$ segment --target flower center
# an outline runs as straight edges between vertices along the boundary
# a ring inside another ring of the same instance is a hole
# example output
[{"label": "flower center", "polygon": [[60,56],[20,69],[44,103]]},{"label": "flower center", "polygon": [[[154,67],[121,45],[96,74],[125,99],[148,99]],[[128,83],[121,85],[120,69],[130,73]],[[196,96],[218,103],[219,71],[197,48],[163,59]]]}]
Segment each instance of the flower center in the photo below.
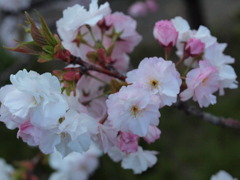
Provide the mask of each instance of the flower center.
[{"label": "flower center", "polygon": [[149,83],[152,88],[157,88],[157,87],[159,84],[160,83],[156,80],[150,80]]},{"label": "flower center", "polygon": [[132,115],[136,118],[136,117],[139,112],[139,110],[137,106],[132,106],[131,111]]},{"label": "flower center", "polygon": [[204,78],[202,82],[203,86],[207,86],[206,82],[207,83],[206,81],[208,80],[208,77],[205,78],[205,80]]}]

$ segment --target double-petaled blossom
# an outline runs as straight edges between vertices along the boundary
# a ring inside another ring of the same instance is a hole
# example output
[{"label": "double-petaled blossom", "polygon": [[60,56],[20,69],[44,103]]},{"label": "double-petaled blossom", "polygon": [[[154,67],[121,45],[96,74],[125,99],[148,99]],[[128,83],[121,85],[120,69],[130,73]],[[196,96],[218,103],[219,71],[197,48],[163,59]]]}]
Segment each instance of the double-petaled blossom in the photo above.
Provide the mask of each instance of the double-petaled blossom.
[{"label": "double-petaled blossom", "polygon": [[172,47],[176,45],[177,40],[178,36],[178,31],[177,33],[176,29],[171,21],[167,20],[163,20],[156,22],[156,23],[153,30],[153,34],[156,40],[164,47]]},{"label": "double-petaled blossom", "polygon": [[106,101],[108,109],[108,118],[109,122],[115,130],[126,132],[130,132],[139,136],[143,137],[147,135],[147,132],[150,125],[154,125],[154,126],[158,125],[159,121],[160,114],[158,109],[159,105],[158,99],[156,95],[150,93],[140,86],[136,85],[129,86],[123,86],[119,92],[110,95]]},{"label": "double-petaled blossom", "polygon": [[193,98],[194,101],[197,101],[200,107],[206,107],[210,105],[211,104],[215,104],[216,102],[216,96],[212,95],[220,88],[219,82],[218,69],[213,66],[205,60],[199,62],[199,68],[196,68],[188,72],[186,79],[187,89],[184,90],[180,95],[181,100],[184,101],[189,100],[187,99]]},{"label": "double-petaled blossom", "polygon": [[99,20],[100,20],[111,12],[111,10],[108,3],[105,3],[99,7],[97,6],[98,1],[96,0],[92,0],[89,6],[89,10],[87,11],[84,6],[77,4],[71,7],[69,7],[63,11],[63,17],[59,20],[57,22],[57,26],[58,32],[63,40],[67,39],[66,40],[71,41],[71,39],[68,39],[71,36],[77,35],[76,34],[78,30],[81,26],[86,25],[95,26]]},{"label": "double-petaled blossom", "polygon": [[153,57],[151,58],[147,58],[143,59],[139,65],[138,69],[133,70],[127,73],[127,77],[126,81],[129,83],[138,84],[142,85],[145,89],[153,94],[157,95],[160,98],[159,103],[161,107],[167,105],[169,106],[173,104],[172,103],[176,102],[177,96],[180,90],[181,81],[180,76],[180,75],[176,70],[175,65],[171,61],[167,61],[162,58]]},{"label": "double-petaled blossom", "polygon": [[78,45],[75,43],[76,39],[76,37],[79,42],[83,39],[79,38],[81,39],[78,38],[81,37],[81,33],[85,33],[86,32],[81,32],[80,28],[83,26],[88,25],[92,27],[94,26],[102,19],[107,15],[110,14],[111,10],[109,6],[109,3],[105,3],[99,7],[98,6],[98,1],[96,0],[92,0],[89,6],[89,10],[86,10],[85,7],[77,4],[71,7],[69,7],[63,11],[63,17],[59,20],[57,22],[57,30],[59,34],[63,41],[62,42],[63,46],[67,49],[74,55],[78,56],[82,56],[82,52],[78,52],[79,50]]},{"label": "double-petaled blossom", "polygon": [[20,124],[24,123],[30,120],[31,123],[36,126],[48,129],[55,127],[58,123],[59,118],[63,116],[68,108],[68,104],[65,98],[61,93],[61,89],[60,84],[57,78],[49,73],[45,73],[41,75],[33,71],[27,72],[26,70],[22,70],[15,75],[11,75],[10,78],[12,85],[6,85],[0,89],[0,101],[5,112],[8,111],[11,115],[10,121],[14,120],[15,123]]}]

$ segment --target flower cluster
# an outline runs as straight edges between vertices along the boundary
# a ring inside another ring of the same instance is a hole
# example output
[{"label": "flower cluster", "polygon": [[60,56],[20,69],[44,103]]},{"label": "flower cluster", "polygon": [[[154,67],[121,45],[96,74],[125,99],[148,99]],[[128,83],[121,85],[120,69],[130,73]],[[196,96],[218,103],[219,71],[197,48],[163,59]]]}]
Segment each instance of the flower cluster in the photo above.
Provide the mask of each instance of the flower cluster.
[{"label": "flower cluster", "polygon": [[207,107],[211,104],[216,104],[216,96],[212,94],[218,91],[220,95],[224,95],[224,89],[228,88],[232,89],[237,88],[236,74],[234,70],[230,64],[234,63],[234,58],[226,55],[223,52],[226,47],[226,44],[217,42],[216,37],[212,36],[209,31],[207,27],[201,26],[196,30],[191,30],[189,25],[187,21],[180,17],[176,17],[171,20],[162,20],[156,23],[154,29],[154,36],[158,42],[169,52],[175,45],[177,49],[176,53],[180,59],[176,64],[177,65],[183,62],[187,68],[185,72],[180,75],[185,79],[186,89],[180,93],[180,100],[185,101],[192,98],[195,101],[197,101],[200,107]]},{"label": "flower cluster", "polygon": [[[200,26],[198,30],[191,30],[187,22],[180,17],[169,20],[158,21],[153,30],[154,37],[165,50],[165,59],[158,57],[143,58],[137,69],[128,71],[129,61],[128,53],[132,52],[135,47],[140,41],[141,37],[136,31],[136,21],[120,12],[112,13],[108,3],[98,6],[97,0],[91,0],[88,11],[84,6],[76,5],[63,10],[63,17],[57,21],[57,30],[60,36],[52,35],[45,22],[41,19],[42,28],[38,28],[31,18],[27,16],[31,29],[33,41],[18,46],[13,50],[42,56],[44,50],[44,57],[48,60],[55,58],[69,64],[62,70],[54,70],[53,75],[49,73],[39,74],[37,72],[24,70],[18,72],[10,77],[11,85],[6,85],[0,89],[1,114],[0,121],[4,122],[9,129],[18,128],[18,137],[31,146],[38,146],[41,151],[46,154],[54,153],[50,159],[52,165],[58,172],[54,173],[50,179],[75,179],[81,174],[81,179],[86,179],[94,170],[97,166],[96,158],[101,155],[93,146],[109,156],[115,162],[121,162],[121,166],[125,169],[132,169],[135,174],[141,173],[154,165],[157,161],[157,152],[144,150],[141,146],[141,142],[153,143],[160,138],[161,131],[158,127],[160,115],[159,109],[165,106],[171,106],[178,101],[178,94],[182,102],[192,98],[201,107],[206,107],[217,102],[214,93],[219,91],[222,96],[225,88],[237,88],[236,75],[233,69],[229,64],[234,62],[234,59],[223,54],[226,44],[219,44],[206,27]],[[178,48],[176,53],[180,59],[175,63],[169,59],[174,47]],[[178,68],[181,64],[186,69],[183,73]]]}]

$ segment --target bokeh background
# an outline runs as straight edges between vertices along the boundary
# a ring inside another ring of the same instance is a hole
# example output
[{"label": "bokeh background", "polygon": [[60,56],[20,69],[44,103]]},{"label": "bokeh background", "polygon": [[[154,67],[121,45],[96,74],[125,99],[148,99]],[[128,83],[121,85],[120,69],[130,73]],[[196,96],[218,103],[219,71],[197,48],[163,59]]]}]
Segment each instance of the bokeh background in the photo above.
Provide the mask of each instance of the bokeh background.
[{"label": "bokeh background", "polygon": [[[161,137],[158,141],[153,144],[143,144],[146,149],[155,150],[159,151],[157,164],[146,172],[140,175],[135,175],[129,170],[123,170],[120,165],[111,161],[109,157],[103,156],[100,160],[100,164],[98,170],[89,178],[93,180],[98,179],[113,180],[159,180],[209,180],[211,175],[222,169],[227,171],[235,177],[240,178],[240,130],[216,126],[196,117],[187,114],[175,108],[166,107],[161,110],[160,128],[162,132]],[[237,59],[234,66],[236,72],[240,77],[240,0],[157,0],[158,10],[143,17],[137,17],[138,27],[138,32],[143,36],[143,40],[130,56],[132,61],[132,66],[136,67],[139,61],[145,57],[162,56],[163,52],[161,48],[154,39],[152,34],[154,23],[159,20],[164,19],[170,19],[176,16],[181,16],[188,20],[192,28],[198,28],[199,25],[204,25],[208,27],[213,35],[217,37],[219,42],[227,42],[228,46],[225,53]],[[55,69],[65,65],[56,61],[43,64],[36,63],[36,57],[9,53],[2,48],[10,38],[14,39],[16,28],[12,27],[5,36],[1,34],[0,59],[0,86],[9,83],[9,74],[14,74],[19,70],[25,68],[29,70],[35,70],[41,73]],[[29,147],[19,139],[16,138],[17,131],[11,131],[7,129],[3,123],[0,123],[0,157],[6,159],[8,163],[15,164],[19,161],[32,159],[38,152],[36,148]],[[27,11],[33,15],[36,8],[45,18],[54,32],[55,30],[55,21],[61,17],[63,9],[77,2],[81,4],[87,4],[89,0],[33,0],[32,5]],[[207,111],[219,116],[230,117],[240,120],[240,89],[234,90],[226,90],[226,95],[218,98],[218,104],[202,110]],[[129,6],[136,1],[130,0],[110,0],[109,2],[113,11],[122,11],[126,13]],[[22,23],[23,13],[21,12],[16,13],[0,11],[0,32],[4,29],[3,22],[6,17],[19,17],[18,21]],[[39,168],[37,173],[42,180],[47,178],[51,170],[47,165]],[[18,37],[24,39],[22,35]]]}]

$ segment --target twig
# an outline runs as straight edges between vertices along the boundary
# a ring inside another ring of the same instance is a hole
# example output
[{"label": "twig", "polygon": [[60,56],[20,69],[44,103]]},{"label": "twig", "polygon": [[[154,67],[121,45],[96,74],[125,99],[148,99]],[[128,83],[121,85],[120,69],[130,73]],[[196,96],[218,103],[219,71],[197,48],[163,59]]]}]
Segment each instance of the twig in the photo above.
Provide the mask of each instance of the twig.
[{"label": "twig", "polygon": [[71,55],[71,59],[70,63],[75,64],[81,65],[86,71],[93,70],[91,71],[96,71],[110,76],[118,79],[122,81],[125,81],[126,77],[119,73],[115,71],[113,71],[99,67],[97,66],[84,61],[79,58],[72,56]]},{"label": "twig", "polygon": [[187,114],[193,115],[203,119],[204,120],[213,124],[217,125],[231,128],[240,129],[240,121],[232,118],[219,117],[214,115],[210,113],[201,111],[200,109],[194,106],[190,106],[185,103],[179,102],[176,105],[177,108],[184,111]]}]

